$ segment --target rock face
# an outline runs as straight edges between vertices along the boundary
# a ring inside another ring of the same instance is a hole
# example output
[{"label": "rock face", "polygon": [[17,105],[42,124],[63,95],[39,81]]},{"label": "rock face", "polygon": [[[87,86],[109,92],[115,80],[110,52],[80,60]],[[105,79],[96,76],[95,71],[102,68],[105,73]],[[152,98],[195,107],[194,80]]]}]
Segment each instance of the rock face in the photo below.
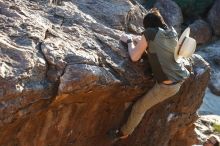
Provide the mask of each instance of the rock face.
[{"label": "rock face", "polygon": [[174,1],[170,0],[159,0],[155,3],[154,7],[158,8],[160,11],[160,12],[164,19],[167,24],[174,27],[179,34],[181,31],[181,25],[183,22],[183,17],[181,9],[179,7]]},{"label": "rock face", "polygon": [[197,20],[193,23],[194,24],[189,25],[190,29],[190,36],[194,38],[196,40],[197,44],[204,44],[210,41],[212,37],[212,32],[211,28],[208,23],[201,19]]},{"label": "rock face", "polygon": [[[34,145],[46,146],[50,145],[57,146],[65,145],[90,146],[105,146],[112,145],[106,134],[109,129],[120,125],[126,117],[131,103],[150,89],[154,84],[146,57],[141,62],[133,63],[129,60],[126,48],[118,40],[122,30],[138,34],[142,30],[141,24],[135,24],[140,21],[146,12],[133,2],[123,0],[97,1],[83,0],[59,1],[59,6],[49,4],[45,1],[31,1],[27,0],[17,1],[6,1],[0,0],[0,104],[0,145],[12,146],[17,145],[25,146]],[[126,145],[153,145],[174,146],[178,144],[190,145],[194,139],[189,140],[181,136],[185,133],[192,132],[192,124],[196,119],[196,111],[201,103],[209,77],[209,68],[206,62],[199,56],[194,56],[193,70],[190,78],[186,80],[179,93],[168,100],[157,105],[147,112],[143,120],[134,133],[126,140],[114,144],[119,146]],[[141,14],[133,16],[137,13]]]},{"label": "rock face", "polygon": [[220,7],[220,0],[216,0],[214,4],[209,12],[208,17],[208,19],[213,29],[215,34],[219,36],[220,36],[220,18],[218,16],[219,11]]}]

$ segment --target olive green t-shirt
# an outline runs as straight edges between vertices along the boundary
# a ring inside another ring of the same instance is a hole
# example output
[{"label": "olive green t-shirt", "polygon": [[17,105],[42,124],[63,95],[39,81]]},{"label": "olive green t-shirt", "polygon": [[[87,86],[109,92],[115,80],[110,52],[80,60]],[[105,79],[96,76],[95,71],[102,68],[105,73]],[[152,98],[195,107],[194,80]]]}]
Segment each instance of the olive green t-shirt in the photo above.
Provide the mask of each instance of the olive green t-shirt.
[{"label": "olive green t-shirt", "polygon": [[147,28],[143,33],[145,37],[148,42],[148,49],[147,49],[149,61],[152,69],[153,74],[155,78],[159,83],[164,81],[166,80],[170,80],[174,82],[177,82],[182,80],[186,78],[190,75],[189,71],[185,68],[183,64],[179,63],[176,62],[174,58],[174,51],[178,41],[178,36],[174,28],[169,28],[165,30],[161,28]]}]

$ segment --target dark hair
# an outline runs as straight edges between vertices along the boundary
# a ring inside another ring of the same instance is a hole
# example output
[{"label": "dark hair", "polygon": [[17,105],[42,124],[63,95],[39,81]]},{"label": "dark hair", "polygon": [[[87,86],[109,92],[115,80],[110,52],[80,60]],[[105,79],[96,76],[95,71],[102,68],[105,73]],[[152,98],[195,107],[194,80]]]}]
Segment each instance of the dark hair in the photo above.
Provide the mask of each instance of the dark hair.
[{"label": "dark hair", "polygon": [[168,27],[166,23],[165,23],[163,18],[160,13],[158,9],[154,8],[150,10],[148,14],[144,17],[143,24],[144,28],[146,29],[150,27],[159,27],[165,29],[169,28]]}]

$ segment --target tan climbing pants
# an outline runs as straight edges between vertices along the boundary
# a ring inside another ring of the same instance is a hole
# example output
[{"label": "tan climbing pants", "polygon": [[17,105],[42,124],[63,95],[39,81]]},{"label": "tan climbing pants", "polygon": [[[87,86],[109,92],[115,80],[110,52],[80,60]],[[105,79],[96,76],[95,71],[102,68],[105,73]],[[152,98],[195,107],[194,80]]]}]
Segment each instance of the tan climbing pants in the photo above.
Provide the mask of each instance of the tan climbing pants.
[{"label": "tan climbing pants", "polygon": [[141,121],[146,111],[155,105],[163,101],[176,94],[179,90],[182,84],[182,82],[180,82],[174,85],[167,85],[160,83],[156,83],[153,88],[149,91],[133,105],[132,110],[127,122],[122,126],[121,130],[124,135],[130,135]]}]

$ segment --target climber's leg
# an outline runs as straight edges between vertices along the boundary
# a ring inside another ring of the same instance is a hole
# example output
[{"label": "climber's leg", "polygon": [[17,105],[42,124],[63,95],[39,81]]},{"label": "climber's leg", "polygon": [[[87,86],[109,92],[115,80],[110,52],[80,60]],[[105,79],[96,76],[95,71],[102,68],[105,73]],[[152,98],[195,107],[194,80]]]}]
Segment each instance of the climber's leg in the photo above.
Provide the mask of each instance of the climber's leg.
[{"label": "climber's leg", "polygon": [[161,84],[156,83],[154,87],[140,99],[133,105],[132,110],[127,122],[122,126],[121,131],[125,136],[131,134],[140,122],[142,119],[146,111],[152,107],[153,106],[176,94],[179,90],[181,86],[182,82],[181,82],[174,85],[166,85],[161,83]]}]

